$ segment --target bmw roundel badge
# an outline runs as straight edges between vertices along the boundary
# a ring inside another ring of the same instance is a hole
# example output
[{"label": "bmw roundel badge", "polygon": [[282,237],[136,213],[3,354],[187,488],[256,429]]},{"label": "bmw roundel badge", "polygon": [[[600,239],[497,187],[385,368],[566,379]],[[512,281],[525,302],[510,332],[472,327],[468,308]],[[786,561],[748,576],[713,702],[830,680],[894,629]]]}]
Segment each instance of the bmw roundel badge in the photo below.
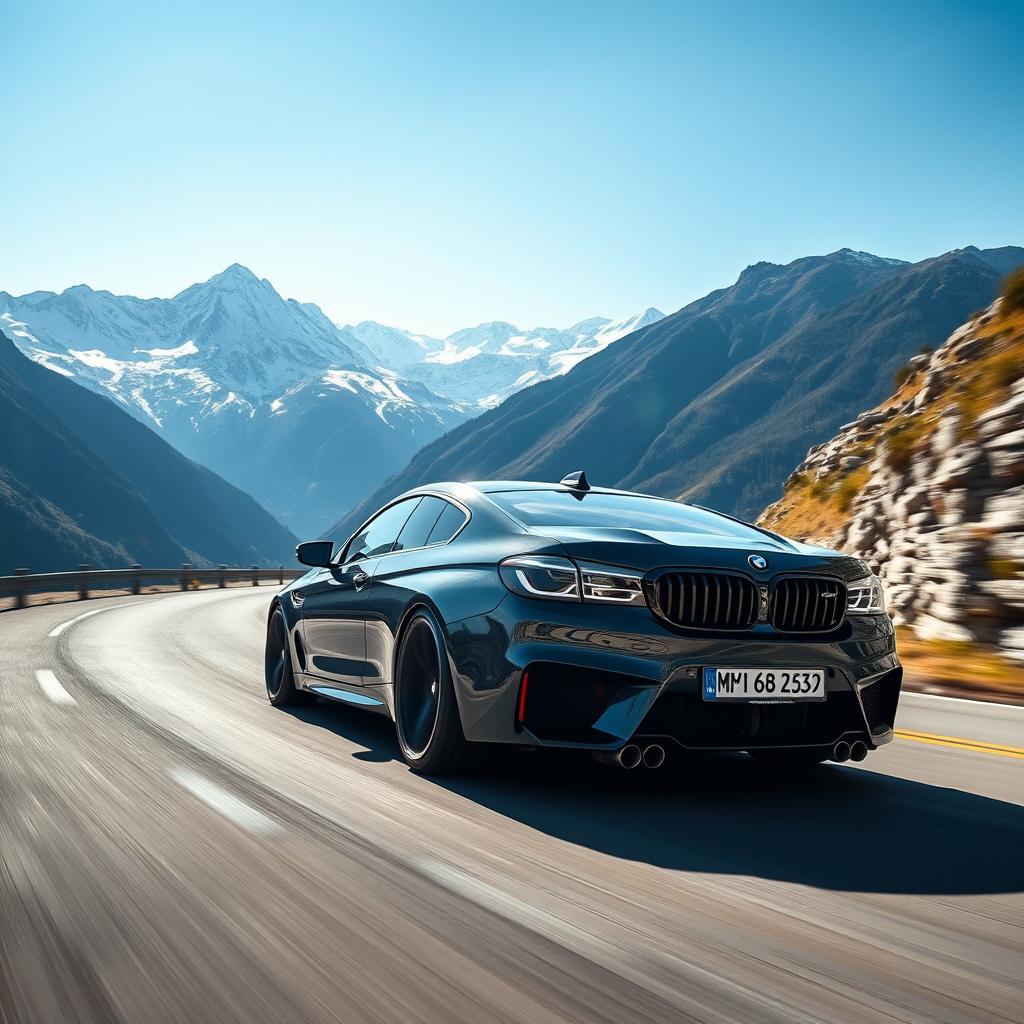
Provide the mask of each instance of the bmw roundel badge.
[{"label": "bmw roundel badge", "polygon": [[753,554],[748,557],[748,562],[750,566],[757,570],[762,571],[766,569],[768,565],[767,561],[762,555]]}]

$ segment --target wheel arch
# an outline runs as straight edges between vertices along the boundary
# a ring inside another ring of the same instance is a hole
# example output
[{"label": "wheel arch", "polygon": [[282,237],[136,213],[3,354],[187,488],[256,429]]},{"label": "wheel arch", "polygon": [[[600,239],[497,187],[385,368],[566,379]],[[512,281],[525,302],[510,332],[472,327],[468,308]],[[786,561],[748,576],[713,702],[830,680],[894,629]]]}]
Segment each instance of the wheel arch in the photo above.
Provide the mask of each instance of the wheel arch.
[{"label": "wheel arch", "polygon": [[445,645],[447,657],[451,666],[451,653],[447,625],[436,604],[425,595],[421,594],[411,600],[403,612],[395,632],[395,638],[391,654],[391,680],[397,681],[398,656],[402,641],[410,623],[417,611],[428,611],[440,628]]},{"label": "wheel arch", "polygon": [[417,594],[408,604],[400,618],[391,652],[391,678],[393,687],[397,687],[398,658],[402,641],[409,624],[417,611],[425,610],[430,613],[439,627],[444,645],[444,653],[453,687],[455,691],[457,705],[461,720],[463,699],[462,688],[458,685],[459,675],[453,655],[447,623],[434,601],[424,594]]}]

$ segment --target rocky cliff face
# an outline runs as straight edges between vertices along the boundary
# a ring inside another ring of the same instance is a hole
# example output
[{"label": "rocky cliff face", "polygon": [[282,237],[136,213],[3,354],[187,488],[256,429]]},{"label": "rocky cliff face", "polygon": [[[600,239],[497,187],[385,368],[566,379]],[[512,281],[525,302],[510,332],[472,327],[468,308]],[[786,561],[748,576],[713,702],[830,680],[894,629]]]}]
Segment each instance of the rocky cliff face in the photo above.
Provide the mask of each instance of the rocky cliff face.
[{"label": "rocky cliff face", "polygon": [[836,437],[811,449],[787,482],[784,497],[764,511],[759,524],[783,533],[828,544],[865,558],[885,580],[890,614],[922,640],[944,640],[994,645],[1002,655],[1024,662],[1024,311],[1005,312],[1000,300],[957,330],[934,352],[918,354],[897,376],[897,390],[888,400],[842,427]]}]

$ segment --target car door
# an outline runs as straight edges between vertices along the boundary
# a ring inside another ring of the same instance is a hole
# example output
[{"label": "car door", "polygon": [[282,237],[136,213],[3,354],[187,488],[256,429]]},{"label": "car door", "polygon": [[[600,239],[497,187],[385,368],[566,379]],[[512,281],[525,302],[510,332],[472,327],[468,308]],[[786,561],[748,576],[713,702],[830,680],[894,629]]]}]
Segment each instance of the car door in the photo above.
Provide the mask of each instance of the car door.
[{"label": "car door", "polygon": [[[404,607],[401,596],[396,600],[388,601],[390,594],[382,596],[380,586],[375,591],[373,579],[367,589],[366,642],[367,646],[365,682],[389,682],[393,636]],[[423,495],[406,522],[392,551],[379,560],[373,574],[375,581],[377,573],[383,571],[388,578],[399,576],[416,563],[427,543],[428,537],[448,504],[443,498],[433,495]]]},{"label": "car door", "polygon": [[451,540],[468,519],[468,512],[439,496],[426,494],[406,524],[393,551],[380,559],[374,570],[367,597],[366,638],[367,682],[391,683],[396,632],[410,601],[423,585],[424,573],[428,577],[437,562],[437,549]]},{"label": "car door", "polygon": [[367,585],[381,556],[392,550],[406,521],[419,501],[418,497],[399,502],[383,509],[362,527],[346,546],[336,564],[325,570],[311,583],[303,588],[303,631],[307,652],[307,673],[326,680],[360,686],[366,671],[366,643],[365,630]]}]

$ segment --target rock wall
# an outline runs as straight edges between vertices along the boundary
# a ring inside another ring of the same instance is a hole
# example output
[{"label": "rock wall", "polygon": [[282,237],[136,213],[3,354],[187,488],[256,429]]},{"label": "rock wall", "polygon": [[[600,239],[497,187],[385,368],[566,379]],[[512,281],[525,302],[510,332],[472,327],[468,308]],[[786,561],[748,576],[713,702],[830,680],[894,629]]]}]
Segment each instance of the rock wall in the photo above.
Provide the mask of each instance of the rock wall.
[{"label": "rock wall", "polygon": [[[920,638],[978,642],[996,646],[1004,655],[1024,661],[1024,344],[1019,361],[1006,332],[992,328],[1002,323],[998,301],[983,314],[959,329],[936,352],[916,356],[907,369],[907,384],[891,400],[843,427],[835,438],[812,449],[788,482],[816,480],[837,489],[845,476],[866,466],[865,482],[850,502],[847,526],[819,540],[859,556],[874,566],[886,585],[889,610],[897,624],[907,624]],[[980,362],[996,352],[1002,364],[1003,380],[991,406],[978,411],[978,389],[985,383]],[[785,533],[785,516],[773,505],[762,520]]]}]

